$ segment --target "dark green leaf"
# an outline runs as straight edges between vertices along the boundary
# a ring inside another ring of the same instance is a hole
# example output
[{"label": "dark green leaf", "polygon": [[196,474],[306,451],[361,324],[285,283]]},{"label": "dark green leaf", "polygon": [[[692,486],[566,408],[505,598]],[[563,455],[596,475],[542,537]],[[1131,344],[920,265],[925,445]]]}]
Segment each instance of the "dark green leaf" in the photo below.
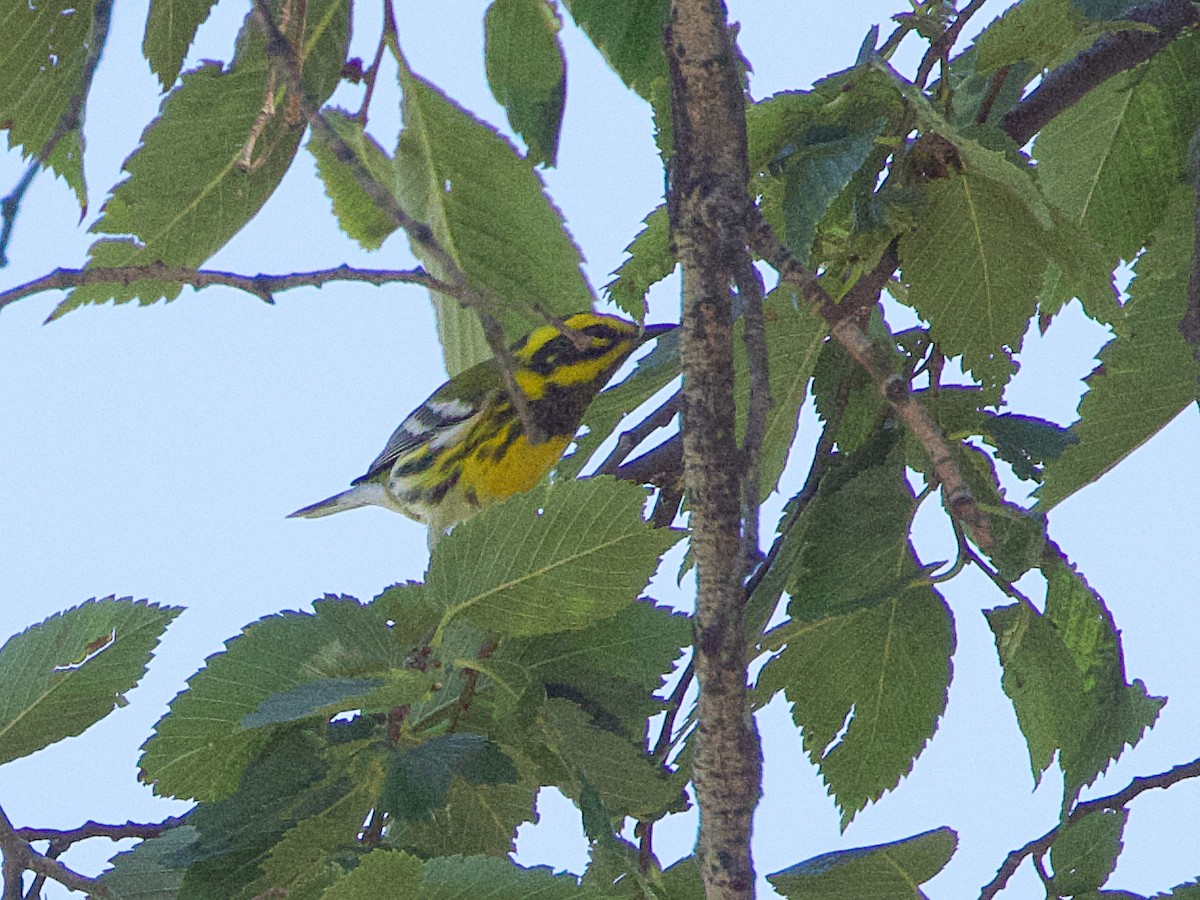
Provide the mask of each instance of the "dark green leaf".
[{"label": "dark green leaf", "polygon": [[1176,187],[1200,110],[1200,92],[1190,89],[1200,78],[1200,39],[1193,35],[1176,40],[1143,66],[1108,79],[1052,120],[1042,131],[1033,149],[1038,161],[1037,176],[1047,198],[1059,207],[1071,221],[1082,225],[1110,255],[1110,265],[1119,257],[1131,262],[1165,214],[1172,190]]},{"label": "dark green leaf", "polygon": [[1129,287],[1130,297],[1113,326],[1117,335],[1099,352],[1100,365],[1088,379],[1089,389],[1079,404],[1080,420],[1070,428],[1078,442],[1045,466],[1044,483],[1036,493],[1039,509],[1046,510],[1101,476],[1164,427],[1196,398],[1200,369],[1178,327],[1186,307],[1187,288],[1192,262],[1194,200],[1191,190],[1180,188],[1161,226],[1155,232],[1146,251],[1135,264],[1135,276]]},{"label": "dark green leaf", "polygon": [[1128,816],[1128,810],[1105,809],[1096,811],[1066,825],[1055,840],[1050,852],[1054,889],[1064,895],[1078,896],[1090,891],[1098,890],[1106,881],[1116,867],[1117,858],[1123,846],[1122,835]]},{"label": "dark green leaf", "polygon": [[99,885],[107,891],[108,900],[176,900],[184,875],[185,865],[177,860],[199,838],[196,829],[186,825],[172,828],[158,837],[142,841],[131,850],[116,855],[111,861],[111,867],[100,876]]},{"label": "dark green leaf", "polygon": [[492,742],[477,734],[461,733],[433,737],[409,749],[396,753],[388,772],[382,800],[386,813],[407,820],[422,820],[435,810],[445,807],[452,778],[458,776],[470,784],[485,784],[516,783],[518,774],[513,762]]},{"label": "dark green leaf", "polygon": [[644,489],[606,477],[567,481],[516,496],[459,525],[435,550],[427,577],[427,590],[445,606],[445,622],[462,614],[480,628],[504,635],[529,636],[575,630],[613,616],[634,601],[656,569],[660,555],[679,540],[679,532],[654,528],[643,521]]},{"label": "dark green leaf", "polygon": [[511,126],[528,144],[530,162],[553,166],[555,162],[565,94],[565,62],[558,37],[561,22],[555,8],[545,0],[494,0],[485,15],[485,66],[489,85],[494,96],[505,107]]},{"label": "dark green leaf", "polygon": [[1012,6],[983,32],[976,41],[977,58],[976,65],[977,71],[984,74],[1024,61],[1032,63],[1034,69],[1040,71],[1060,59],[1079,42],[1085,19],[1073,0],[1026,0]]},{"label": "dark green leaf", "polygon": [[[86,66],[93,53],[99,54],[94,23],[96,0],[40,0],[36,2],[8,2],[1,15],[6,41],[0,60],[0,129],[9,129],[9,146],[21,148],[26,156],[40,157],[60,126],[66,129],[46,163],[73,188],[81,208],[86,209],[87,197],[83,168],[84,141],[82,131]],[[79,113],[72,122],[72,111]]]},{"label": "dark green leaf", "polygon": [[189,47],[199,26],[207,19],[216,0],[151,0],[142,49],[164,91],[171,88],[179,75]]},{"label": "dark green leaf", "polygon": [[814,621],[788,623],[778,630],[786,645],[762,670],[756,690],[764,698],[782,689],[791,703],[793,719],[803,730],[803,748],[819,769],[842,812],[842,828],[846,827],[856,812],[898,784],[932,735],[945,707],[955,640],[951,613],[939,594],[928,586],[919,585],[869,608]]},{"label": "dark green leaf", "polygon": [[667,66],[663,37],[669,14],[669,0],[564,0],[564,4],[573,18],[602,53],[609,64],[625,83],[647,100],[651,98],[655,81],[667,79]]},{"label": "dark green leaf", "polygon": [[[326,598],[314,603],[314,615],[293,612],[269,616],[247,627],[242,634],[227,642],[226,651],[209,657],[206,667],[190,679],[188,689],[177,696],[145,745],[141,762],[143,779],[153,784],[157,793],[214,800],[227,795],[237,786],[242,769],[271,738],[277,728],[243,729],[244,719],[273,694],[290,691],[300,685],[329,678],[382,676],[394,669],[404,670],[411,645],[397,627],[390,627],[383,607],[365,606],[351,598]],[[433,676],[422,676],[430,686]]]},{"label": "dark green leaf", "polygon": [[368,693],[384,684],[383,679],[362,679],[333,677],[299,684],[289,689],[270,695],[252,712],[246,714],[242,722],[242,727],[248,729],[310,717],[327,708],[331,714],[350,709]]},{"label": "dark green leaf", "polygon": [[1165,699],[1149,696],[1141,681],[1127,684],[1119,635],[1102,600],[1072,568],[1058,561],[1043,566],[1049,585],[1044,615],[1020,603],[986,612],[1004,671],[1002,686],[1013,703],[1019,723],[1028,744],[1032,769],[1036,781],[1050,764],[1057,749],[1064,776],[1064,810],[1074,802],[1083,786],[1090,783],[1129,745],[1137,744],[1146,728],[1154,723]]},{"label": "dark green leaf", "polygon": [[50,744],[81,733],[127,701],[124,696],[141,679],[165,628],[183,609],[124,598],[88,601],[66,612],[56,614],[8,639],[0,650],[0,764],[24,757]]},{"label": "dark green leaf", "polygon": [[861,900],[868,897],[872,900],[925,900],[926,896],[918,887],[942,870],[957,848],[957,833],[944,827],[891,843],[827,853],[766,877],[787,900]]},{"label": "dark green leaf", "polygon": [[[564,228],[561,215],[544,194],[541,178],[499,133],[445,96],[438,88],[401,65],[403,127],[396,158],[402,205],[410,215],[429,226],[438,242],[475,287],[486,290],[504,305],[490,311],[501,322],[508,340],[516,340],[545,322],[535,307],[560,316],[591,309],[594,297],[581,271],[581,253]],[[434,305],[448,370],[451,376],[492,355],[475,313],[462,309],[456,300],[435,296]],[[444,267],[428,255],[423,245],[414,242],[413,250],[435,277],[447,277]]]},{"label": "dark green leaf", "polygon": [[[321,133],[316,133],[306,146],[317,162],[318,173],[332,202],[334,213],[342,230],[367,250],[379,249],[384,240],[399,227],[393,218],[371,201],[358,182],[352,167],[338,157]],[[351,149],[358,164],[369,173],[378,184],[385,186],[394,195],[397,191],[395,163],[364,129],[362,123],[341,109],[330,109],[323,112],[326,121]]]},{"label": "dark green leaf", "polygon": [[421,879],[422,862],[416,857],[397,850],[376,849],[365,855],[354,869],[325,892],[321,900],[365,900],[369,898],[402,897],[428,897],[422,888]]},{"label": "dark green leaf", "polygon": [[[143,133],[141,146],[123,164],[129,177],[114,188],[93,231],[102,235],[90,249],[89,267],[153,265],[196,267],[209,258],[243,228],[269,198],[291,164],[303,132],[302,122],[290,121],[287,96],[276,97],[274,114],[256,131],[271,68],[261,27],[254,20],[244,24],[237,55],[228,70],[209,62],[186,74],[164,101],[159,115]],[[345,0],[311,0],[307,13],[304,83],[310,100],[323,103],[338,83],[345,56],[349,31],[349,7]],[[143,279],[126,285],[98,284],[76,288],[54,311],[53,318],[86,304],[138,300],[144,304],[177,297],[182,287],[176,283]],[[239,166],[248,148],[250,166]]]},{"label": "dark green leaf", "polygon": [[645,297],[652,286],[670,275],[676,267],[677,260],[671,246],[668,215],[665,205],[660,205],[644,218],[644,227],[624,250],[630,256],[613,273],[613,279],[602,288],[609,300],[637,321],[643,321],[646,313]]}]

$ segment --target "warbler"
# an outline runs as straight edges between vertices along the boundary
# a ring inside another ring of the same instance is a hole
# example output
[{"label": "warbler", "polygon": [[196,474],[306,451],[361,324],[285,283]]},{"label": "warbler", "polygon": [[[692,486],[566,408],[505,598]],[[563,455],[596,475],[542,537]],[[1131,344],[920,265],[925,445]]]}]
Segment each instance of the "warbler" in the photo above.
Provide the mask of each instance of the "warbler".
[{"label": "warbler", "polygon": [[631,353],[644,342],[673,328],[672,324],[642,327],[620,318],[588,312],[571,315],[563,324],[580,337],[574,340],[552,324],[539,327],[512,346],[513,377],[526,399],[527,412],[543,440],[532,442],[504,384],[501,365],[494,357],[467,369],[444,384],[403,420],[365,474],[353,481],[349,490],[293,512],[289,517],[314,518],[372,504],[399,512],[429,526],[431,546],[450,527],[489,505],[534,487],[561,457],[576,434],[587,407]]}]

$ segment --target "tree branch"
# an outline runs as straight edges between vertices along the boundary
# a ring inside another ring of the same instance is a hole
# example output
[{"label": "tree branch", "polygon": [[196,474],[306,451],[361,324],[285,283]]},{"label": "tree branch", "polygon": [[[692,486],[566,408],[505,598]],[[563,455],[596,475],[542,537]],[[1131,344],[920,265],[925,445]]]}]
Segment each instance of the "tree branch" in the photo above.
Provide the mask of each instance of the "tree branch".
[{"label": "tree branch", "polygon": [[136,823],[132,821],[117,825],[104,824],[90,820],[77,828],[68,830],[28,828],[13,829],[16,835],[27,842],[48,841],[53,845],[65,848],[76,842],[97,837],[103,837],[114,841],[131,838],[149,839],[160,836],[166,831],[183,824],[186,820],[186,816],[175,816],[156,823]]},{"label": "tree branch", "polygon": [[[804,300],[812,304],[828,324],[832,335],[867,372],[879,387],[894,411],[922,446],[933,463],[935,474],[942,486],[944,503],[951,514],[961,521],[976,544],[987,551],[994,545],[989,519],[977,503],[960,471],[941,430],[913,396],[908,381],[893,372],[887,360],[879,357],[874,346],[851,316],[855,303],[837,305],[821,285],[816,275],[801,266],[759,213],[754,211],[757,225],[750,236],[756,252],[779,272],[781,281],[792,285]],[[870,276],[872,290],[880,273],[895,265],[887,253]]]},{"label": "tree branch", "polygon": [[369,283],[378,286],[390,283],[408,283],[415,284],[453,296],[455,287],[435,278],[420,268],[409,270],[358,269],[345,265],[329,269],[274,275],[262,274],[250,275],[214,270],[194,269],[154,263],[150,265],[72,269],[59,268],[48,274],[19,286],[0,292],[0,309],[16,301],[39,293],[93,284],[118,284],[126,286],[142,280],[168,281],[199,289],[212,286],[226,286],[247,292],[268,303],[273,303],[275,293],[301,287],[320,287],[327,283],[340,281]]},{"label": "tree branch", "polygon": [[1200,21],[1200,15],[1190,0],[1161,0],[1133,9],[1126,18],[1152,26],[1158,30],[1153,32],[1131,29],[1108,34],[1070,61],[1046,75],[1041,84],[1005,115],[1002,127],[1019,145],[1023,145],[1055,117],[1078,101],[1089,91],[1111,77],[1150,59],[1174,40],[1183,29]]},{"label": "tree branch", "polygon": [[1066,819],[1045,834],[1009,854],[993,880],[981,890],[980,900],[991,900],[1002,890],[1025,858],[1029,856],[1044,856],[1064,829],[1090,813],[1102,810],[1114,810],[1122,808],[1145,791],[1167,787],[1186,779],[1200,777],[1200,758],[1180,765],[1165,772],[1150,776],[1134,778],[1128,786],[1114,794],[1078,804]]},{"label": "tree branch", "polygon": [[680,392],[676,392],[648,416],[629,429],[622,432],[613,450],[594,472],[599,475],[615,475],[622,467],[623,461],[653,432],[668,426],[679,412],[682,404]]},{"label": "tree branch", "polygon": [[[1193,176],[1193,189],[1197,204],[1194,221],[1193,254],[1187,289],[1187,301],[1185,313],[1179,325],[1180,331],[1191,347],[1194,359],[1200,364],[1200,161],[1193,154],[1192,165],[1195,169]],[[1196,142],[1200,137],[1200,126],[1193,136],[1193,148],[1199,147]]]},{"label": "tree branch", "polygon": [[[914,83],[919,87],[924,87],[935,63],[940,60],[944,61],[957,40],[963,28],[969,20],[984,4],[985,0],[972,0],[963,10],[957,13],[953,22],[931,45],[922,58]],[[945,72],[943,67],[943,81],[945,82]]]},{"label": "tree branch", "polygon": [[70,869],[57,860],[44,855],[33,849],[29,842],[18,834],[4,810],[0,807],[0,852],[3,856],[3,893],[0,900],[23,900],[23,873],[28,870],[57,882],[72,890],[103,896],[96,880],[82,875]]}]

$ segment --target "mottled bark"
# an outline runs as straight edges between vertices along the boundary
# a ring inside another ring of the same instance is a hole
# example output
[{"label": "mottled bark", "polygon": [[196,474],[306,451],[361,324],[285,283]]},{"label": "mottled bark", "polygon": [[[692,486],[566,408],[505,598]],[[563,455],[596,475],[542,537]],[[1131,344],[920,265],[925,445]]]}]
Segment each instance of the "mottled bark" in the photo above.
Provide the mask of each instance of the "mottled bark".
[{"label": "mottled bark", "polygon": [[750,851],[751,820],[760,792],[760,751],[746,692],[746,644],[743,621],[744,565],[741,549],[741,487],[745,464],[736,442],[734,422],[731,286],[747,260],[748,182],[744,101],[738,64],[722,3],[711,0],[673,0],[666,42],[670,68],[673,147],[669,202],[673,239],[683,270],[683,461],[698,582],[694,665],[700,686],[694,780],[701,815],[697,857],[708,900],[732,900],[753,897],[755,876]]}]

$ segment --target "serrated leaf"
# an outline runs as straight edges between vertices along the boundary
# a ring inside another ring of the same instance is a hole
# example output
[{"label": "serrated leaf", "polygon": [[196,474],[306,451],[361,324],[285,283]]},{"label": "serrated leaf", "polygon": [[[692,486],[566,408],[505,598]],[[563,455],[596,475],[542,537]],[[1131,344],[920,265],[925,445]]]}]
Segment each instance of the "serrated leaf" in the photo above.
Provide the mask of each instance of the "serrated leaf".
[{"label": "serrated leaf", "polygon": [[436,736],[406,750],[397,752],[389,768],[383,792],[382,802],[386,812],[401,819],[417,821],[425,818],[433,811],[446,805],[451,779],[457,776],[470,784],[486,784],[517,783],[518,773],[512,761],[496,744],[477,734],[459,733]]},{"label": "serrated leaf", "polygon": [[810,265],[810,251],[817,232],[817,226],[838,196],[868,159],[887,120],[881,117],[869,122],[860,122],[853,126],[842,125],[813,127],[797,137],[785,148],[783,157],[775,162],[781,168],[784,181],[783,207],[787,243],[802,265]]},{"label": "serrated leaf", "polygon": [[390,845],[416,853],[424,857],[476,853],[501,856],[515,851],[515,832],[523,822],[538,822],[535,801],[539,786],[538,780],[525,771],[529,765],[505,747],[505,752],[516,761],[520,778],[513,784],[472,784],[462,779],[452,779],[445,805],[435,809],[422,821],[396,821],[388,829],[387,840]]},{"label": "serrated leaf", "polygon": [[[143,132],[140,147],[122,164],[129,177],[114,188],[93,231],[103,236],[90,247],[88,267],[151,265],[198,267],[237,234],[264,205],[290,166],[303,132],[302,121],[289,121],[289,99],[277,96],[274,115],[268,118],[253,143],[249,170],[238,167],[263,105],[271,69],[261,28],[253,19],[243,26],[237,55],[228,70],[209,62],[188,73],[163,102],[159,116]],[[323,103],[338,83],[349,39],[349,7],[346,0],[312,0],[307,8],[303,80],[310,100]],[[178,283],[142,279],[125,285],[97,284],[75,288],[51,315],[53,319],[86,304],[139,301],[142,305],[176,298],[182,289]]]},{"label": "serrated leaf", "polygon": [[890,843],[827,853],[766,877],[787,900],[859,900],[868,896],[873,900],[925,900],[926,895],[918,886],[940,872],[949,861],[957,847],[957,834],[951,829],[943,827]]},{"label": "serrated leaf", "polygon": [[168,830],[158,837],[141,841],[133,849],[117,854],[110,862],[111,867],[98,877],[99,886],[104,889],[109,900],[176,900],[186,866],[178,860],[199,838],[195,827],[183,825]]},{"label": "serrated leaf", "polygon": [[1090,783],[1129,745],[1135,745],[1157,716],[1166,699],[1149,696],[1141,681],[1127,684],[1119,635],[1102,600],[1073,568],[1055,561],[1042,567],[1049,583],[1045,614],[1019,603],[986,612],[1004,671],[1002,685],[1013,704],[1028,747],[1035,782],[1050,764],[1056,750],[1064,776],[1063,810],[1070,809],[1083,786]]},{"label": "serrated leaf", "polygon": [[1105,809],[1096,811],[1066,825],[1055,840],[1050,850],[1054,890],[1063,895],[1078,896],[1100,888],[1115,869],[1118,856],[1123,846],[1122,840],[1123,830],[1128,818],[1128,809]]},{"label": "serrated leaf", "polygon": [[[310,138],[307,148],[317,161],[317,168],[341,229],[365,249],[375,251],[398,226],[394,219],[371,201],[360,185],[351,166],[339,158],[322,134],[318,132]],[[330,109],[323,112],[326,121],[351,149],[358,164],[372,176],[376,182],[395,194],[397,190],[395,165],[393,161],[372,137],[366,133],[362,123],[341,109]]]},{"label": "serrated leaf", "polygon": [[629,739],[598,728],[581,709],[568,701],[555,699],[547,702],[543,710],[543,725],[550,747],[569,767],[577,782],[561,787],[571,796],[579,798],[583,781],[594,788],[608,813],[615,817],[633,816],[652,819],[660,817],[667,810],[680,804],[680,788],[640,745],[641,734]]},{"label": "serrated leaf", "polygon": [[661,710],[662,703],[651,695],[662,687],[666,673],[692,639],[692,618],[639,600],[610,618],[578,631],[526,639],[510,639],[502,644],[499,653],[514,658],[548,690],[564,693],[583,706],[594,719],[634,739],[643,733],[646,718]]},{"label": "serrated leaf", "polygon": [[356,706],[365,695],[384,684],[383,679],[359,679],[334,677],[303,683],[286,690],[274,693],[262,701],[257,708],[243,717],[242,728],[249,729],[288,722],[309,717],[326,710],[330,715]]},{"label": "serrated leaf", "polygon": [[[83,167],[84,138],[82,132],[86,67],[93,53],[98,56],[101,48],[92,46],[102,38],[95,31],[95,0],[38,0],[38,2],[7,2],[0,18],[6,38],[4,53],[0,55],[0,128],[9,130],[9,147],[20,147],[25,156],[41,157],[46,146],[62,123],[67,129],[48,159],[44,160],[75,192],[82,210],[88,207]],[[79,113],[71,122],[72,111]]]},{"label": "serrated leaf", "polygon": [[263,618],[226,643],[226,650],[208,658],[206,667],[190,679],[188,689],[179,694],[142,749],[142,779],[153,784],[156,793],[212,800],[226,796],[237,787],[242,769],[274,735],[275,727],[243,729],[244,718],[258,709],[268,697],[320,679],[381,675],[393,669],[405,669],[407,652],[412,647],[390,628],[384,609],[363,605],[352,598],[328,597],[314,603],[314,614],[290,612]]},{"label": "serrated leaf", "polygon": [[561,478],[573,478],[577,476],[606,438],[610,436],[623,418],[652,397],[680,375],[680,331],[676,329],[658,337],[651,352],[639,359],[633,371],[622,381],[605,389],[592,401],[584,415],[581,425],[582,432],[577,435],[575,449],[558,464],[556,471]]},{"label": "serrated leaf", "polygon": [[803,731],[803,748],[821,773],[840,810],[843,831],[858,811],[897,785],[932,736],[945,707],[955,640],[951,612],[940,595],[930,587],[921,585],[867,609],[787,626],[787,646],[768,662],[759,677],[756,692],[768,696],[782,689],[792,705],[792,718]]},{"label": "serrated leaf", "polygon": [[613,273],[613,279],[602,288],[608,300],[640,323],[644,320],[646,313],[646,296],[652,286],[672,274],[677,264],[677,259],[671,245],[668,213],[665,205],[660,205],[645,217],[642,229],[624,251],[629,256]]},{"label": "serrated leaf", "polygon": [[422,861],[415,856],[396,850],[376,849],[362,857],[357,866],[322,895],[322,900],[367,900],[371,898],[394,897],[425,897],[421,883]]},{"label": "serrated leaf", "polygon": [[926,201],[918,215],[917,229],[900,240],[900,253],[911,304],[929,324],[932,337],[947,356],[962,356],[962,364],[996,397],[1016,369],[1010,354],[1018,350],[1033,313],[1048,260],[1040,222],[1026,202],[998,180],[959,172],[925,184]]},{"label": "serrated leaf", "polygon": [[66,612],[59,613],[9,638],[0,650],[0,764],[23,757],[60,740],[79,734],[126,702],[124,696],[142,677],[164,630],[183,608],[110,597],[100,600],[90,600]]},{"label": "serrated leaf", "polygon": [[[789,287],[769,292],[763,303],[763,316],[766,329],[768,381],[771,404],[767,414],[760,455],[760,499],[764,499],[776,489],[797,431],[800,409],[807,397],[809,380],[812,376],[828,331],[827,323],[808,304],[800,300]],[[744,326],[740,319],[735,325],[734,377],[735,381],[735,428],[739,443],[744,436],[749,404],[749,371],[748,358],[742,338]]]},{"label": "serrated leaf", "polygon": [[151,0],[142,47],[143,53],[158,78],[163,90],[169,90],[178,77],[188,50],[199,27],[207,19],[216,0]]},{"label": "serrated leaf", "polygon": [[1191,191],[1181,188],[1144,254],[1135,262],[1135,276],[1129,287],[1130,297],[1115,324],[1116,336],[1099,352],[1100,367],[1088,377],[1089,389],[1079,403],[1079,420],[1070,429],[1078,442],[1045,466],[1044,483],[1036,492],[1039,510],[1045,511],[1107,472],[1169,423],[1197,397],[1197,382],[1200,372],[1189,346],[1178,329],[1184,313],[1192,261],[1194,199]]},{"label": "serrated leaf", "polygon": [[1200,79],[1200,39],[1192,35],[1175,40],[1145,65],[1106,80],[1044,126],[1036,142],[1037,176],[1045,194],[1072,221],[1083,225],[1112,257],[1132,260],[1166,212],[1171,192],[1180,179],[1185,157],[1200,111],[1200,95],[1189,87]]},{"label": "serrated leaf", "polygon": [[624,82],[646,100],[653,100],[654,84],[666,81],[667,67],[663,36],[669,18],[669,0],[563,0],[567,10],[600,51],[608,63]]},{"label": "serrated leaf", "polygon": [[445,605],[445,622],[461,614],[483,630],[511,636],[529,636],[575,630],[610,617],[635,600],[657,567],[659,556],[679,539],[679,532],[651,527],[641,518],[646,493],[640,488],[605,476],[581,481],[568,481],[513,497],[460,524],[436,547],[427,576],[426,589]]},{"label": "serrated leaf", "polygon": [[1200,879],[1194,879],[1186,883],[1175,886],[1171,891],[1165,894],[1156,894],[1152,900],[1200,900]]},{"label": "serrated leaf", "polygon": [[1085,18],[1072,0],[1026,0],[1011,7],[998,19],[989,25],[976,41],[977,56],[976,67],[978,72],[985,73],[1023,61],[1031,62],[1035,70],[1039,71],[1051,65],[1078,42]]},{"label": "serrated leaf", "polygon": [[558,36],[561,21],[555,8],[545,0],[493,0],[485,16],[485,66],[489,86],[494,97],[505,107],[511,127],[525,140],[529,149],[528,158],[531,163],[555,164],[565,93],[565,61]]},{"label": "serrated leaf", "polygon": [[[491,293],[503,303],[503,308],[489,310],[500,322],[508,339],[513,342],[544,323],[536,308],[561,316],[591,309],[594,297],[581,271],[581,253],[564,228],[561,215],[545,195],[540,177],[502,135],[448,98],[438,88],[401,65],[403,128],[396,154],[401,200],[408,214],[431,227],[434,237],[472,284]],[[475,314],[462,309],[456,300],[434,296],[434,306],[450,376],[492,356]],[[435,277],[446,277],[448,273],[414,241],[413,250]]]}]

